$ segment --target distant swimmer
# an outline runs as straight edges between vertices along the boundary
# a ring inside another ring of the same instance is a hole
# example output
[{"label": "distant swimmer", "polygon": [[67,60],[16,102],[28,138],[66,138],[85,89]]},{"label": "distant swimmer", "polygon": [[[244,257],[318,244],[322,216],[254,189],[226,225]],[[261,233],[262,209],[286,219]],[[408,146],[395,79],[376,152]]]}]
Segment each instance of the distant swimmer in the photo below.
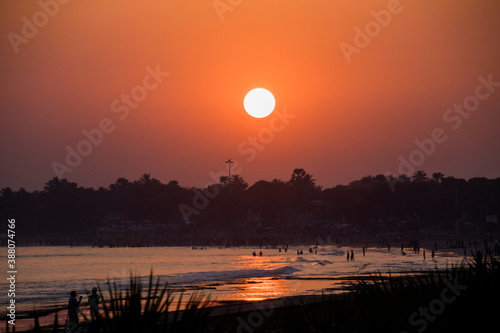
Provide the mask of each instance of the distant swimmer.
[{"label": "distant swimmer", "polygon": [[255,258],[256,255],[256,252],[254,250],[252,254]]},{"label": "distant swimmer", "polygon": [[262,256],[263,254],[261,250],[259,253],[259,256]]}]

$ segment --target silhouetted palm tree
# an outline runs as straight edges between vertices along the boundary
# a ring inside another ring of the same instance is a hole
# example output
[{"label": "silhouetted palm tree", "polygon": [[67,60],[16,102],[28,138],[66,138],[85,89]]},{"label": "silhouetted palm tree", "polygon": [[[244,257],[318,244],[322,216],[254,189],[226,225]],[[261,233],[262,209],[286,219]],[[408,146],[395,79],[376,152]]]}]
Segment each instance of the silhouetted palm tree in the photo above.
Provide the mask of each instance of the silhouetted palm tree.
[{"label": "silhouetted palm tree", "polygon": [[132,183],[128,180],[125,178],[121,178],[123,177],[116,179],[115,183],[110,185],[109,187],[112,191],[121,190],[128,188]]},{"label": "silhouetted palm tree", "polygon": [[151,178],[150,173],[144,173],[140,178],[138,182],[145,185],[151,183]]},{"label": "silhouetted palm tree", "polygon": [[312,178],[312,175],[307,173],[304,169],[300,168],[295,168],[297,169],[294,169],[290,179],[290,183],[292,186],[297,186],[301,187],[310,185],[314,186],[315,179]]},{"label": "silhouetted palm tree", "polygon": [[161,183],[158,179],[151,177],[151,175],[149,173],[145,174],[147,173],[143,174],[137,182],[138,184],[143,186],[146,188],[150,188],[155,187],[153,188],[158,188],[158,185],[161,185]]},{"label": "silhouetted palm tree", "polygon": [[237,174],[231,176],[231,184],[233,184],[238,188],[244,190],[248,187],[248,184],[244,181],[242,177],[241,177]]},{"label": "silhouetted palm tree", "polygon": [[421,182],[425,182],[429,180],[425,171],[421,170],[419,170],[415,172],[412,177],[412,182],[416,182],[417,183]]},{"label": "silhouetted palm tree", "polygon": [[14,193],[12,189],[9,187],[4,187],[6,188],[2,188],[0,192],[1,196],[5,198],[9,197],[13,197]]},{"label": "silhouetted palm tree", "polygon": [[442,180],[444,176],[444,174],[440,172],[436,172],[432,174],[432,178],[435,182],[440,183],[441,183]]},{"label": "silhouetted palm tree", "polygon": [[78,186],[77,183],[71,182],[64,178],[62,179],[57,178],[59,177],[54,177],[46,183],[44,187],[44,191],[49,193],[54,192],[62,192],[70,190],[76,190]]},{"label": "silhouetted palm tree", "polygon": [[[359,221],[360,226],[374,231],[378,230],[378,226],[364,223],[363,221],[382,219],[407,219],[409,215],[421,218],[429,223],[449,227],[456,218],[462,218],[464,214],[473,220],[483,221],[485,214],[500,215],[500,179],[474,178],[468,180],[444,176],[439,172],[433,173],[430,181],[425,172],[420,170],[414,173],[411,178],[403,174],[396,178],[391,175],[366,176],[347,185],[341,185],[323,190],[315,184],[314,178],[303,169],[294,169],[289,180],[259,181],[249,187],[240,175],[235,174],[230,178],[221,176],[221,183],[211,185],[207,195],[210,204],[193,217],[201,225],[212,225],[216,228],[233,228],[247,220],[249,210],[256,213],[265,224],[283,227],[287,223],[300,223],[302,217],[322,219],[327,217],[333,221],[344,218],[350,221]],[[0,217],[3,221],[14,216],[23,221],[18,228],[24,228],[23,233],[58,232],[79,235],[94,231],[107,212],[114,212],[130,220],[179,221],[181,217],[179,207],[182,203],[193,207],[193,192],[174,181],[164,185],[147,173],[134,182],[120,177],[106,189],[95,190],[81,187],[75,183],[56,177],[49,180],[41,191],[27,192],[24,188],[14,192],[10,187],[0,189]],[[320,206],[316,200],[324,201],[324,206]],[[386,181],[396,185],[391,189]]]}]

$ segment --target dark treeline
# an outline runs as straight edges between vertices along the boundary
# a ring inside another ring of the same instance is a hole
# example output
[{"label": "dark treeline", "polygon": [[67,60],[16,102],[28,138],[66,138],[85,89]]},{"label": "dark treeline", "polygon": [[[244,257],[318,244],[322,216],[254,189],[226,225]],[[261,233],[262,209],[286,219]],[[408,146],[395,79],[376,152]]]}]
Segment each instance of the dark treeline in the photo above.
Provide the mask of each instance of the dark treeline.
[{"label": "dark treeline", "polygon": [[[22,188],[16,191],[6,187],[1,190],[0,209],[3,225],[8,219],[15,218],[18,235],[28,235],[39,236],[49,234],[94,237],[105,223],[107,215],[119,216],[122,221],[134,221],[135,225],[146,224],[163,225],[166,234],[180,230],[204,233],[216,231],[235,233],[263,233],[269,231],[285,234],[293,232],[299,233],[306,229],[329,230],[336,227],[352,228],[367,232],[375,232],[405,228],[412,230],[431,228],[452,231],[467,224],[486,228],[486,218],[495,220],[500,212],[500,179],[473,178],[468,180],[445,176],[437,172],[428,177],[424,171],[418,171],[411,176],[401,175],[397,179],[382,175],[368,176],[348,184],[325,189],[317,185],[312,175],[301,169],[294,169],[289,180],[258,181],[250,187],[239,175],[221,177],[220,182],[204,189],[181,187],[176,180],[165,184],[147,174],[132,182],[122,177],[106,188],[85,188],[65,179],[54,178],[48,181],[42,191],[29,192]],[[499,225],[493,222],[489,227],[497,230]]]}]

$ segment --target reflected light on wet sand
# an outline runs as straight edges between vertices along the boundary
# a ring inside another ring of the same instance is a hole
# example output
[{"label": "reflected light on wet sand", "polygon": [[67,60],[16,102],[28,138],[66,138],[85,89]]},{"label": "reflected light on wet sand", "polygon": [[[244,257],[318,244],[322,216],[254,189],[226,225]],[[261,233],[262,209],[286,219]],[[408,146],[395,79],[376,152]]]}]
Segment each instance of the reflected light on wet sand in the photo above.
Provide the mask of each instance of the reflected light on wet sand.
[{"label": "reflected light on wet sand", "polygon": [[244,285],[238,286],[242,288],[236,292],[235,299],[245,301],[258,301],[272,298],[276,298],[289,295],[292,289],[289,284],[285,284],[282,279],[273,279],[268,277],[266,278],[258,278],[246,279]]}]

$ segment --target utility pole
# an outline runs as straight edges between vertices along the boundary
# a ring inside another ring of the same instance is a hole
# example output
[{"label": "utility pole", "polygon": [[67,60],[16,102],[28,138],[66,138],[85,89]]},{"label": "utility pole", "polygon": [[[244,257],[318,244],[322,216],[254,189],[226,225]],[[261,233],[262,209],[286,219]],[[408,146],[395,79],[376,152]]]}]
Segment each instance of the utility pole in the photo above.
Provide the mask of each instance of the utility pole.
[{"label": "utility pole", "polygon": [[230,171],[231,167],[231,164],[235,163],[234,160],[233,162],[231,158],[228,160],[224,162],[227,163],[229,168],[228,171],[228,176],[229,174],[228,181],[229,183],[231,180],[231,175]]},{"label": "utility pole", "polygon": [[229,174],[227,185],[229,185],[229,195],[231,198],[231,184],[230,186],[231,180],[231,175],[230,171],[231,167],[231,164],[235,163],[231,158],[224,163],[227,163],[228,165],[228,176]]}]

